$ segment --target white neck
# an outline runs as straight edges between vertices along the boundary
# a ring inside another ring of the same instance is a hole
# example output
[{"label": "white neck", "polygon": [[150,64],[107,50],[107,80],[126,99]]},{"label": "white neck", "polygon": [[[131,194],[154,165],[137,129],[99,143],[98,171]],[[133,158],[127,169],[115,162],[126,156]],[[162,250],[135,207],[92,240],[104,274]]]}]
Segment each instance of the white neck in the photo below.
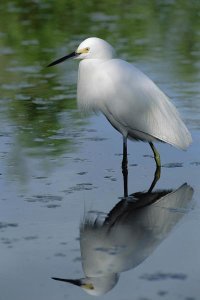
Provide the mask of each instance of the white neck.
[{"label": "white neck", "polygon": [[98,103],[94,100],[98,98],[98,95],[95,95],[96,89],[95,91],[95,86],[98,81],[96,78],[97,78],[98,74],[98,66],[106,61],[108,59],[101,59],[97,58],[99,59],[86,59],[81,61],[79,65],[78,75],[77,92],[77,96],[78,106],[81,110],[86,111],[94,111],[98,110]]}]

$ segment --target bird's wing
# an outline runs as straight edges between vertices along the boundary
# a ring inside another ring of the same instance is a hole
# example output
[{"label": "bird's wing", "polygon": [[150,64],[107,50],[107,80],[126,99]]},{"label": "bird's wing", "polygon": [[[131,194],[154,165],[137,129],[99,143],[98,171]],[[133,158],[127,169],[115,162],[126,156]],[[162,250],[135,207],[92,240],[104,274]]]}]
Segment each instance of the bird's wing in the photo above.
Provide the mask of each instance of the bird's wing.
[{"label": "bird's wing", "polygon": [[152,80],[132,65],[122,60],[116,59],[112,60],[106,61],[100,65],[96,74],[98,81],[98,86],[96,86],[96,97],[99,97],[99,108],[113,125],[117,129],[124,135],[134,136],[134,132],[143,133],[173,145],[184,150],[191,142],[191,135],[182,121],[176,109],[165,94],[156,86]]}]

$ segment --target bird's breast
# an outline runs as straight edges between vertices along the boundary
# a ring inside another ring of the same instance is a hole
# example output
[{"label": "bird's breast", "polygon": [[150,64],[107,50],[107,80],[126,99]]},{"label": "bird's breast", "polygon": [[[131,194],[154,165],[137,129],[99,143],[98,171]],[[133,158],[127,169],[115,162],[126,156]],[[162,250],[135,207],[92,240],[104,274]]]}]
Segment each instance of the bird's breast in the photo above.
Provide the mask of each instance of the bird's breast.
[{"label": "bird's breast", "polygon": [[77,92],[77,98],[78,106],[81,110],[88,111],[96,111],[100,110],[100,94],[99,96],[100,81],[98,69],[103,60],[97,59],[91,59],[89,60],[84,60],[80,62],[79,67],[78,75]]}]

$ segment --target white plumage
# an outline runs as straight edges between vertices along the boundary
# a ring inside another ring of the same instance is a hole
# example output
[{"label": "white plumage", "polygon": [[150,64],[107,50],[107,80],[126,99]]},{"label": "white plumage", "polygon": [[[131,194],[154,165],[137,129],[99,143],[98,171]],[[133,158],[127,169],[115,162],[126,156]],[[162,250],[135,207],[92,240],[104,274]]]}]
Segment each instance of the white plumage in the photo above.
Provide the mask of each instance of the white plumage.
[{"label": "white plumage", "polygon": [[186,149],[192,141],[191,135],[179,115],[176,109],[167,97],[151,79],[131,64],[123,60],[115,58],[115,52],[112,46],[102,39],[92,37],[85,40],[81,43],[75,52],[56,61],[48,66],[51,66],[63,61],[71,56],[81,60],[79,66],[77,90],[77,98],[79,107],[84,110],[90,110],[102,112],[111,124],[123,135],[125,148],[124,149],[124,165],[126,165],[126,138],[149,142],[153,150],[157,166],[161,167],[159,155],[152,143],[155,141],[162,141],[181,149]]},{"label": "white plumage", "polygon": [[[191,136],[186,127],[180,118],[178,113],[174,106],[170,102],[168,97],[156,86],[152,80],[131,64],[122,60],[113,58],[114,50],[108,45],[104,54],[103,58],[95,53],[93,56],[93,46],[95,52],[95,47],[106,48],[106,42],[96,38],[90,38],[81,43],[78,49],[83,49],[90,46],[91,54],[80,62],[79,69],[78,84],[77,93],[78,103],[81,108],[88,110],[101,111],[115,128],[122,133],[123,136],[133,139],[137,139],[145,141],[153,141],[157,139],[182,149],[186,149],[191,142]],[[99,49],[97,53],[101,52]]]}]

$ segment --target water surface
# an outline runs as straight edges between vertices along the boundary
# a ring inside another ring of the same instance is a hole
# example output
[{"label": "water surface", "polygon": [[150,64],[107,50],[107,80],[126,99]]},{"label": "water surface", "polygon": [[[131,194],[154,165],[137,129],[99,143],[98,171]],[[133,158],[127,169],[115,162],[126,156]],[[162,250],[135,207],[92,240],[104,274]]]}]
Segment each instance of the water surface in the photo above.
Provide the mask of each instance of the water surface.
[{"label": "water surface", "polygon": [[[158,145],[163,165],[161,177],[154,190],[159,193],[163,191],[176,191],[186,183],[193,196],[188,198],[184,207],[174,201],[171,207],[165,207],[170,223],[166,234],[161,230],[156,238],[161,240],[156,245],[152,243],[152,248],[136,266],[132,257],[129,270],[122,269],[117,283],[109,293],[101,297],[105,299],[198,299],[199,293],[200,262],[199,258],[200,194],[199,182],[200,170],[200,140],[199,136],[200,124],[199,118],[200,108],[200,8],[197,1],[166,2],[142,1],[92,1],[3,1],[0,5],[0,78],[1,82],[0,111],[0,184],[1,188],[0,233],[0,287],[2,300],[19,299],[88,299],[88,295],[78,287],[54,281],[50,277],[81,278],[85,276],[81,261],[80,244],[80,225],[89,212],[103,221],[121,200],[123,193],[123,181],[121,172],[122,144],[120,135],[108,124],[103,116],[84,116],[76,109],[76,82],[78,65],[75,60],[50,69],[44,67],[53,60],[74,50],[83,39],[89,36],[97,36],[108,40],[116,49],[119,56],[133,63],[147,74],[169,95],[181,114],[193,137],[193,143],[186,153],[163,144]],[[147,191],[153,179],[155,168],[150,148],[147,144],[130,142],[128,150],[129,154],[129,194]]]}]

